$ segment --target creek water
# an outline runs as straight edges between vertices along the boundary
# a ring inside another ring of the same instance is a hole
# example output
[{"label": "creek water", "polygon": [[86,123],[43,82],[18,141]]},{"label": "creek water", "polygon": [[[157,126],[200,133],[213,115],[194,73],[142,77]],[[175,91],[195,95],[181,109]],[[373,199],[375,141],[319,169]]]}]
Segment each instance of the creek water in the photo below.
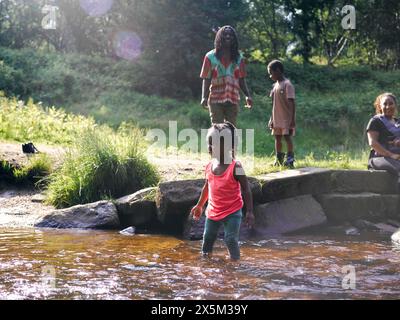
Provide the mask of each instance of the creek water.
[{"label": "creek water", "polygon": [[217,241],[213,257],[205,259],[200,256],[201,241],[184,241],[173,237],[157,235],[138,235],[126,236],[113,231],[52,230],[27,228],[22,229],[5,228],[0,230],[0,299],[236,299],[398,299],[400,295],[400,248],[392,244],[388,236],[377,235],[343,236],[310,235],[254,240],[241,242],[241,262],[230,262],[222,240]]}]

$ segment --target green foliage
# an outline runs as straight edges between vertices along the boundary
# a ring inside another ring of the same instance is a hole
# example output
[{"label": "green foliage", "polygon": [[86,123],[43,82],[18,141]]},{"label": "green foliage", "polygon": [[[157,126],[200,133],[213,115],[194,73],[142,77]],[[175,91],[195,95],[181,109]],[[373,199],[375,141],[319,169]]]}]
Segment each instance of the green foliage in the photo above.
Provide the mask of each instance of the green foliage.
[{"label": "green foliage", "polygon": [[[17,66],[22,66],[27,72],[35,68],[36,72],[26,75],[32,79],[26,82],[25,92],[35,91],[35,98],[44,98],[52,103],[56,103],[59,97],[65,100],[64,108],[68,111],[93,117],[97,122],[108,124],[117,129],[123,121],[144,128],[156,128],[167,130],[169,121],[177,121],[179,130],[185,128],[192,128],[199,132],[201,128],[208,128],[210,123],[208,111],[203,109],[197,100],[189,99],[183,100],[144,95],[133,90],[133,85],[129,80],[137,66],[121,61],[115,64],[109,59],[74,54],[61,56],[53,54],[34,53],[30,50],[15,51],[7,49],[0,49],[5,66],[10,63],[9,67],[18,72]],[[335,68],[316,65],[302,65],[289,60],[284,62],[286,75],[294,84],[296,91],[297,117],[298,121],[297,135],[295,139],[296,151],[301,156],[309,154],[311,149],[318,157],[330,150],[351,151],[366,147],[364,130],[367,122],[374,111],[372,104],[378,94],[385,91],[400,92],[399,71],[386,72],[373,69],[367,66],[347,65]],[[33,140],[70,145],[74,137],[81,134],[82,130],[98,126],[93,119],[72,115],[60,109],[43,107],[30,101],[25,104],[14,99],[7,99],[0,97],[0,138],[21,141]],[[255,153],[260,156],[273,154],[274,143],[266,124],[271,113],[271,102],[268,96],[273,81],[266,77],[266,64],[250,63],[248,67],[248,83],[254,97],[254,108],[250,110],[241,108],[238,126],[244,129],[254,129],[255,137]],[[64,96],[64,77],[68,87],[72,87],[71,94]],[[48,85],[51,89],[47,90],[46,79],[50,79]],[[0,73],[0,80],[5,78]],[[32,80],[40,75],[40,79]]]},{"label": "green foliage", "polygon": [[142,135],[140,131],[131,131],[129,135],[119,134],[107,134],[103,132],[89,130],[76,140],[74,148],[67,153],[61,169],[50,175],[47,193],[48,197],[48,202],[57,207],[65,207],[81,203],[86,203],[104,199],[119,197],[158,183],[159,177],[155,169],[142,155],[140,146]]},{"label": "green foliage", "polygon": [[14,180],[14,174],[13,176],[14,168],[10,162],[4,160],[0,160],[0,176],[2,180],[9,182],[13,182]]},{"label": "green foliage", "polygon": [[13,184],[20,185],[35,185],[39,187],[43,187],[45,185],[39,181],[42,181],[50,173],[52,169],[51,160],[47,155],[43,154],[35,154],[30,157],[27,164],[20,167],[16,167],[7,161],[3,160],[0,161],[0,176],[3,180]]},{"label": "green foliage", "polygon": [[97,126],[93,119],[67,113],[61,109],[56,109],[55,107],[47,108],[43,108],[40,104],[36,104],[30,99],[27,104],[14,98],[10,100],[0,94],[0,138],[7,140],[11,140],[23,142],[28,141],[43,141],[48,143],[61,144],[70,144],[73,140],[75,136],[79,136],[83,131]]},{"label": "green foliage", "polygon": [[33,183],[40,188],[45,186],[43,179],[49,175],[52,169],[51,159],[45,154],[33,154],[29,159],[28,164],[19,169],[15,169],[13,173],[15,180],[15,182],[20,184]]}]

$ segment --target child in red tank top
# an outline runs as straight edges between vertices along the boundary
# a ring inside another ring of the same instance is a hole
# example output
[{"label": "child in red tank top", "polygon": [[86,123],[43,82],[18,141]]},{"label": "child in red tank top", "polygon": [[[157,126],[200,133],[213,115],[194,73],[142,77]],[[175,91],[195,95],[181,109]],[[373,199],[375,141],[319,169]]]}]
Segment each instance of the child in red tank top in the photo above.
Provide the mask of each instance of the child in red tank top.
[{"label": "child in red tank top", "polygon": [[234,159],[234,155],[236,136],[236,128],[230,122],[225,122],[221,124],[214,124],[209,130],[207,137],[209,152],[213,158],[206,167],[206,180],[199,200],[196,206],[192,208],[191,213],[194,219],[198,220],[202,214],[204,205],[208,201],[206,212],[206,218],[202,249],[203,255],[208,255],[212,253],[214,243],[218,235],[218,230],[222,224],[224,227],[224,241],[227,246],[232,260],[237,260],[240,258],[239,241],[239,233],[242,216],[243,201],[241,191],[243,191],[244,199],[246,206],[246,222],[249,227],[253,227],[254,223],[252,196],[248,181],[240,162]]}]

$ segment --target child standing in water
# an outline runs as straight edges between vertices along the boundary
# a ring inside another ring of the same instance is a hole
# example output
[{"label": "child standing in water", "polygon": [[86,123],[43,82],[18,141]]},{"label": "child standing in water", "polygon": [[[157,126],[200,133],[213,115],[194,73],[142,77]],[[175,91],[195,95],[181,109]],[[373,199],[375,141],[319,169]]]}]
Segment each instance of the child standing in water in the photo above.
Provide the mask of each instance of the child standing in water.
[{"label": "child standing in water", "polygon": [[217,238],[220,226],[224,225],[224,240],[230,254],[231,260],[236,260],[240,259],[239,238],[239,233],[242,216],[243,201],[241,191],[242,189],[244,196],[244,202],[246,206],[246,222],[248,226],[252,228],[254,224],[253,204],[251,191],[241,163],[234,158],[234,154],[236,137],[236,128],[229,122],[225,122],[220,124],[215,124],[209,129],[207,137],[209,154],[210,152],[212,159],[206,167],[206,181],[203,187],[201,195],[196,206],[192,208],[191,213],[194,219],[198,220],[202,214],[204,205],[208,201],[206,212],[206,218],[202,248],[203,255],[211,255],[214,243]]},{"label": "child standing in water", "polygon": [[[292,138],[295,134],[295,120],[296,116],[295,103],[295,91],[293,86],[289,79],[285,78],[283,64],[278,60],[274,60],[268,64],[268,72],[272,80],[276,81],[270,94],[273,102],[272,115],[267,126],[272,130],[272,134],[275,138],[275,142],[276,160],[274,166],[283,165],[294,169],[294,148]],[[285,154],[282,150],[282,136],[285,139],[287,147],[287,158],[284,162]]]}]

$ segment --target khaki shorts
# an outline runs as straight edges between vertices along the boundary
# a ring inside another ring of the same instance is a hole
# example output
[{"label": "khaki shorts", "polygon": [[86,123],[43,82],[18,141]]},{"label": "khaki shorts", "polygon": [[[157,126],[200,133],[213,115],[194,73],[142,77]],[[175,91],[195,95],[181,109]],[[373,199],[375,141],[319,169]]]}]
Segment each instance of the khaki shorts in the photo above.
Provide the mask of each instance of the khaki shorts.
[{"label": "khaki shorts", "polygon": [[228,121],[235,125],[236,127],[236,121],[239,110],[239,105],[233,104],[229,102],[224,103],[210,104],[209,107],[211,122],[213,124],[219,123],[223,123],[224,121]]}]

